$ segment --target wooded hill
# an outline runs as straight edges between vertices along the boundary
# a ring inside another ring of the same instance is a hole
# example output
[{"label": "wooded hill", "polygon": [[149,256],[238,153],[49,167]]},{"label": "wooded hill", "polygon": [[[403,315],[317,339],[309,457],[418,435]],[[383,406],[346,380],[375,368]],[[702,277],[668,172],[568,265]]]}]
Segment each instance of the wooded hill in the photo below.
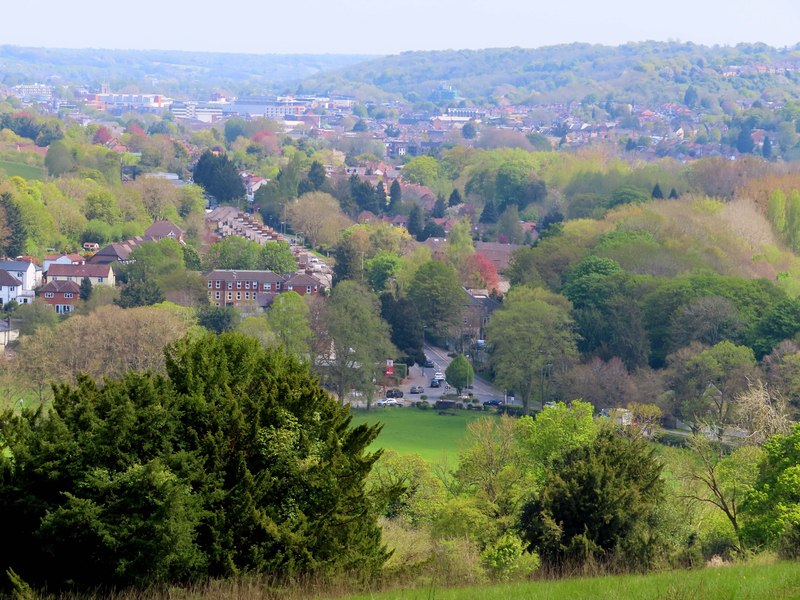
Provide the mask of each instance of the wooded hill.
[{"label": "wooded hill", "polygon": [[794,71],[800,64],[800,51],[797,47],[778,49],[762,44],[740,44],[733,47],[711,47],[687,43],[650,41],[613,47],[578,43],[532,49],[512,48],[407,52],[355,64],[330,73],[321,73],[304,80],[303,87],[307,90],[327,90],[359,94],[365,97],[390,94],[403,95],[410,100],[425,99],[440,85],[454,86],[464,98],[479,103],[492,103],[502,96],[515,103],[531,102],[542,103],[580,100],[589,95],[601,100],[609,96],[616,100],[630,102],[672,102],[682,100],[687,85],[721,96],[730,95],[756,98],[765,93],[774,98],[797,97],[798,72]]},{"label": "wooded hill", "polygon": [[113,90],[121,90],[133,85],[142,93],[155,92],[177,95],[209,94],[212,89],[224,89],[237,94],[263,94],[276,83],[313,75],[321,71],[340,68],[371,58],[363,55],[299,55],[271,54],[267,55],[149,50],[72,49],[33,48],[5,45],[0,47],[0,83],[9,86],[37,81],[45,83],[97,86],[107,82]]}]

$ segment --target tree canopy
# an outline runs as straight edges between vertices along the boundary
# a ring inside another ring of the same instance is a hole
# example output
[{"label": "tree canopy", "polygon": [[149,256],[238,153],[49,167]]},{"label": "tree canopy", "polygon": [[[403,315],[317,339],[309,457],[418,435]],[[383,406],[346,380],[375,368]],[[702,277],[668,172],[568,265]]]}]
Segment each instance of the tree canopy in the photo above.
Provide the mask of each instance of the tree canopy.
[{"label": "tree canopy", "polygon": [[338,407],[298,360],[238,334],[206,335],[178,342],[168,349],[167,376],[132,372],[100,384],[82,375],[75,386],[58,386],[51,411],[3,412],[0,422],[3,444],[0,456],[0,520],[4,542],[0,548],[0,565],[13,568],[26,582],[52,590],[183,582],[257,571],[283,577],[306,573],[334,573],[356,568],[361,572],[375,572],[387,557],[363,484],[378,454],[364,451],[378,433],[378,427],[349,427],[349,411]]}]

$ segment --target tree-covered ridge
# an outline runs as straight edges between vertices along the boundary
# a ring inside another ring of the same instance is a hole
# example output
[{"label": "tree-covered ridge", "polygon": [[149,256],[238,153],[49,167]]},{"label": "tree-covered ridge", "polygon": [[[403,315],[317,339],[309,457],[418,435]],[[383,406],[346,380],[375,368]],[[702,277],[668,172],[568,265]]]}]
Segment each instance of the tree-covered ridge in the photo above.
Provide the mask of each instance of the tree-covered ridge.
[{"label": "tree-covered ridge", "polygon": [[[797,68],[800,58],[796,48],[775,49],[763,44],[745,44],[709,47],[690,43],[648,41],[613,47],[578,43],[531,49],[511,48],[406,52],[346,67],[337,72],[318,75],[304,81],[305,89],[359,90],[364,93],[377,91],[426,99],[433,90],[443,84],[454,86],[464,98],[480,103],[490,103],[503,95],[513,102],[534,101],[538,103],[576,101],[588,96],[603,100],[609,95],[620,101],[649,101],[674,102],[682,99],[688,85],[721,94],[745,94],[769,88],[772,93],[796,97]],[[777,68],[777,73],[762,73],[757,67]]]},{"label": "tree-covered ridge", "polygon": [[56,76],[69,83],[98,87],[103,83],[110,83],[113,89],[123,89],[127,86],[135,86],[140,93],[192,94],[209,94],[214,88],[227,87],[240,94],[258,94],[284,82],[362,61],[371,57],[359,55],[272,55],[150,50],[72,49],[39,48],[4,45],[0,47],[0,63],[4,64],[0,83],[10,86],[33,81],[47,81]]}]

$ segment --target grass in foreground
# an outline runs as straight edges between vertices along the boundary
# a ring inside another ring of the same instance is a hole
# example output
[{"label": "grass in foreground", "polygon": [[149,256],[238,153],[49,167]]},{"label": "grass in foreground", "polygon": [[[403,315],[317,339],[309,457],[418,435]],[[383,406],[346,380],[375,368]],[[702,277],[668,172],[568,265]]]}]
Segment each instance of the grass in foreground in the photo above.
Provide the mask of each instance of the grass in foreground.
[{"label": "grass in foreground", "polygon": [[0,160],[0,168],[8,177],[17,176],[31,180],[45,180],[45,171],[41,167],[20,163],[11,162],[11,161]]},{"label": "grass in foreground", "polygon": [[352,425],[365,423],[374,424],[379,422],[385,424],[382,432],[371,446],[371,450],[382,448],[394,450],[400,454],[417,454],[429,462],[440,462],[443,458],[455,464],[461,442],[465,437],[467,424],[479,418],[493,417],[495,413],[490,413],[464,410],[441,416],[435,409],[424,410],[408,407],[386,407],[367,410],[352,410]]},{"label": "grass in foreground", "polygon": [[731,600],[787,600],[800,598],[800,562],[779,562],[772,564],[752,564],[684,571],[674,571],[642,576],[613,576],[519,583],[452,589],[438,589],[434,586],[413,590],[407,590],[352,596],[347,600],[508,600]]}]

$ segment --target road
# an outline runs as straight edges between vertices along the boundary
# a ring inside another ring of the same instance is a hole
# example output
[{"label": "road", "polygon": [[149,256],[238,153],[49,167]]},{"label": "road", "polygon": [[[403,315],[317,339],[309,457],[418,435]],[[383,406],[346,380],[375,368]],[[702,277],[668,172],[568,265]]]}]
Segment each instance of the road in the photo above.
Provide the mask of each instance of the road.
[{"label": "road", "polygon": [[[408,376],[403,384],[397,387],[405,393],[401,401],[405,404],[418,400],[422,394],[426,394],[430,402],[434,402],[441,395],[447,393],[446,387],[432,388],[430,384],[436,372],[444,373],[451,360],[446,350],[429,344],[424,344],[424,353],[434,363],[434,367],[425,368],[417,365],[410,368]],[[469,391],[481,402],[491,399],[503,400],[504,394],[502,390],[498,390],[488,382],[476,377],[472,390],[464,390],[465,392]],[[367,404],[359,397],[353,397],[348,399],[352,406],[363,409]],[[421,394],[410,394],[410,388],[420,386],[425,389]],[[385,390],[380,387],[372,403],[384,397]],[[452,387],[449,392],[456,393]]]},{"label": "road", "polygon": [[[432,401],[448,391],[445,387],[433,388],[429,386],[436,372],[444,373],[451,360],[446,350],[429,344],[424,344],[425,355],[434,363],[434,367],[425,368],[415,365],[409,369],[409,375],[404,384],[398,387],[404,392],[403,400],[408,401],[418,399],[421,394],[410,394],[411,387],[424,387],[424,392]],[[503,392],[482,379],[476,378],[471,393],[482,402],[491,399],[503,399]],[[451,387],[450,392],[456,392]]]}]

